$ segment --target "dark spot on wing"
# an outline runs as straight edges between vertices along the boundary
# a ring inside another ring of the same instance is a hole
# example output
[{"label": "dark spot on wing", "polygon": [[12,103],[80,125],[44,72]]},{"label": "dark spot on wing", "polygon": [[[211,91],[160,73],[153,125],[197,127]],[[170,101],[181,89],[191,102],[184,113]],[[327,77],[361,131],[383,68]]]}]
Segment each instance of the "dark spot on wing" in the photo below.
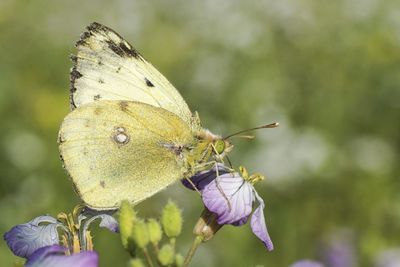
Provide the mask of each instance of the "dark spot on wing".
[{"label": "dark spot on wing", "polygon": [[121,57],[124,57],[125,56],[124,52],[116,43],[111,40],[106,40],[106,44],[107,43],[109,48],[116,54]]},{"label": "dark spot on wing", "polygon": [[78,79],[82,77],[82,74],[75,68],[77,67],[73,67],[73,68],[70,74],[71,76],[71,78],[74,82],[77,78]]},{"label": "dark spot on wing", "polygon": [[61,161],[63,168],[65,168],[64,159],[61,153],[60,153],[59,157]]},{"label": "dark spot on wing", "polygon": [[127,111],[128,103],[127,101],[120,101],[119,104],[121,110],[125,112]]},{"label": "dark spot on wing", "polygon": [[105,41],[110,49],[116,54],[121,57],[130,57],[139,58],[139,53],[134,49],[130,47],[129,48],[125,42],[121,42],[118,44],[111,40],[107,40]]},{"label": "dark spot on wing", "polygon": [[102,98],[101,97],[98,93],[96,96],[95,94],[93,98],[94,100],[95,101],[96,101]]},{"label": "dark spot on wing", "polygon": [[87,42],[87,39],[89,39],[91,35],[91,33],[86,31],[87,32],[83,32],[80,37],[80,39],[76,42],[75,47],[82,46],[80,45],[85,45],[87,44],[86,40]]},{"label": "dark spot on wing", "polygon": [[100,78],[98,81],[101,85],[102,84],[104,83],[104,80]]},{"label": "dark spot on wing", "polygon": [[74,65],[77,63],[77,59],[78,59],[76,55],[71,55],[70,58]]},{"label": "dark spot on wing", "polygon": [[121,69],[121,66],[119,66],[116,71],[116,73],[119,73]]},{"label": "dark spot on wing", "polygon": [[107,28],[105,26],[97,22],[93,22],[86,28],[90,31],[95,31],[104,30],[104,28]]},{"label": "dark spot on wing", "polygon": [[100,66],[104,65],[104,64],[100,59],[98,62],[99,67]]},{"label": "dark spot on wing", "polygon": [[139,57],[139,53],[133,48],[128,44],[128,46],[125,44],[127,43],[121,42],[119,45],[122,50],[128,55],[132,57],[137,58]]},{"label": "dark spot on wing", "polygon": [[76,80],[82,77],[82,75],[77,69],[77,58],[74,54],[73,56],[72,54],[71,59],[73,63],[73,66],[70,73],[70,103],[71,109],[77,108],[76,107],[76,106],[73,99],[73,95],[76,91],[75,82]]},{"label": "dark spot on wing", "polygon": [[65,140],[63,136],[61,135],[63,134],[59,134],[58,137],[58,141],[57,139],[58,143],[59,144],[61,145],[64,141],[65,143]]},{"label": "dark spot on wing", "polygon": [[83,32],[80,37],[80,40],[77,41],[75,45],[77,47],[81,45],[85,45],[87,44],[87,40],[94,34],[92,33],[97,33],[101,31],[107,31],[108,28],[104,26],[99,23],[95,22],[94,22],[87,26],[87,31]]},{"label": "dark spot on wing", "polygon": [[149,87],[154,87],[154,85],[151,81],[146,78],[145,79],[146,85]]},{"label": "dark spot on wing", "polygon": [[103,180],[100,181],[100,186],[103,188],[105,188],[105,181]]}]

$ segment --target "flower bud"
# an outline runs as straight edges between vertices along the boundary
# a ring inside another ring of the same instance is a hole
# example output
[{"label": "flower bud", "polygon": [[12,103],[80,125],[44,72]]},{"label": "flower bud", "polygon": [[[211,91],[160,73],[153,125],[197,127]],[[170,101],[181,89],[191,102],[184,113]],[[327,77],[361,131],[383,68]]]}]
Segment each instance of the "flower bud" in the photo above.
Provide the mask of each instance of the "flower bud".
[{"label": "flower bud", "polygon": [[133,223],[136,219],[136,214],[135,212],[128,201],[124,200],[121,204],[120,208],[119,219],[120,234],[122,243],[125,249],[129,249],[129,239],[132,233],[133,225]]},{"label": "flower bud", "polygon": [[141,259],[137,258],[133,258],[135,259],[131,259],[128,264],[128,267],[145,267],[145,266]]},{"label": "flower bud", "polygon": [[146,246],[149,242],[149,236],[148,229],[146,224],[143,220],[139,219],[137,219],[134,224],[131,237],[139,248],[145,248]]},{"label": "flower bud", "polygon": [[175,259],[175,265],[178,267],[184,266],[183,265],[184,261],[184,257],[180,254],[178,254],[180,253],[176,254]]},{"label": "flower bud", "polygon": [[158,253],[157,257],[159,262],[164,266],[170,265],[173,263],[174,259],[174,248],[169,244],[164,244]]},{"label": "flower bud", "polygon": [[162,213],[161,222],[166,235],[170,238],[176,237],[181,233],[182,225],[182,217],[181,212],[174,202],[170,201],[169,201],[164,208]]},{"label": "flower bud", "polygon": [[211,239],[215,234],[215,233],[223,226],[218,224],[216,218],[216,214],[211,212],[206,208],[205,208],[202,213],[193,230],[194,234],[203,238],[203,242],[205,242]]},{"label": "flower bud", "polygon": [[148,220],[147,225],[148,229],[149,237],[150,242],[154,244],[158,244],[162,237],[162,231],[160,223],[156,220],[152,218]]}]

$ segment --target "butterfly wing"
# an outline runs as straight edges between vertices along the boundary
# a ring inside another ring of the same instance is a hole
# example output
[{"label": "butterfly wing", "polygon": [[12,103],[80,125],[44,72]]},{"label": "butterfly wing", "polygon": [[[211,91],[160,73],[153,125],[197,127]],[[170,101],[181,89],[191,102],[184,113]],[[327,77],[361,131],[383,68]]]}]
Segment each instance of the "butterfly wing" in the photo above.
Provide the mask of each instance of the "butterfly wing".
[{"label": "butterfly wing", "polygon": [[77,191],[83,201],[90,207],[96,209],[109,209],[118,207],[121,201],[126,199],[133,203],[137,203],[156,193],[182,177],[186,170],[183,164],[183,160],[178,152],[174,149],[175,145],[187,145],[194,142],[193,136],[187,124],[177,116],[169,111],[139,102],[123,101],[98,101],[80,107],[67,115],[61,126],[59,134],[59,147],[64,166],[70,175]]},{"label": "butterfly wing", "polygon": [[163,108],[175,114],[197,131],[199,127],[198,116],[193,116],[188,106],[182,97],[172,84],[136,51],[132,46],[113,30],[98,23],[92,23],[82,35],[80,40],[76,43],[77,51],[77,55],[72,57],[74,63],[71,73],[71,92],[70,96],[72,109],[97,100],[128,100],[146,103],[154,106]]}]

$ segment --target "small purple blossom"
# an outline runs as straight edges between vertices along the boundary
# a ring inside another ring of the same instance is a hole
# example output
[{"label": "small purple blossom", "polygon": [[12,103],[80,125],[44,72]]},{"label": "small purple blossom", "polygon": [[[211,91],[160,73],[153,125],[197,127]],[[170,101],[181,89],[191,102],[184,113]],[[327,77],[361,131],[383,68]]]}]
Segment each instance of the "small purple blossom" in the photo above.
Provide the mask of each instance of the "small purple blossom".
[{"label": "small purple blossom", "polygon": [[[211,170],[202,172],[192,177],[191,180],[196,187],[201,193],[203,202],[206,208],[217,215],[217,222],[219,225],[230,224],[235,226],[239,226],[245,224],[251,215],[250,224],[253,232],[263,243],[269,251],[273,250],[273,244],[268,233],[263,212],[265,205],[263,200],[257,193],[252,183],[257,180],[254,176],[248,177],[247,172],[240,174],[236,172],[230,173],[227,168],[220,164],[218,167],[218,177],[216,168]],[[186,179],[181,182],[188,188],[193,190],[193,186]],[[258,204],[252,215],[253,205],[256,201]]]},{"label": "small purple blossom", "polygon": [[349,267],[356,266],[356,255],[354,251],[354,233],[349,229],[338,229],[333,232],[329,238],[323,246],[322,255],[322,259],[325,264],[330,267],[342,267],[344,266]]},{"label": "small purple blossom", "polygon": [[4,234],[4,238],[12,252],[16,255],[20,257],[28,258],[31,254],[39,248],[52,245],[59,243],[59,237],[56,229],[62,225],[56,219],[50,216],[39,216],[27,223],[14,226],[12,229]]},{"label": "small purple blossom", "polygon": [[82,252],[70,255],[64,255],[67,250],[66,248],[58,245],[53,245],[40,248],[33,253],[28,259],[24,267],[55,267],[53,266],[62,267],[68,267],[72,266],[77,267],[98,267],[98,256],[96,252],[92,251],[82,251]]},{"label": "small purple blossom", "polygon": [[324,265],[318,262],[310,260],[301,260],[296,262],[289,266],[292,267],[324,267]]},{"label": "small purple blossom", "polygon": [[[61,212],[57,219],[50,216],[40,216],[27,223],[14,226],[12,229],[4,234],[4,238],[11,251],[16,255],[27,259],[26,266],[34,267],[67,266],[86,266],[90,267],[98,266],[98,255],[92,250],[91,241],[88,245],[86,240],[91,239],[88,229],[91,223],[100,219],[99,227],[104,227],[113,232],[119,232],[119,227],[117,222],[111,215],[106,212],[99,212],[86,209],[79,209],[79,207],[74,211],[75,217]],[[66,246],[60,246],[60,235],[62,235],[64,240],[68,244],[62,243]]]}]

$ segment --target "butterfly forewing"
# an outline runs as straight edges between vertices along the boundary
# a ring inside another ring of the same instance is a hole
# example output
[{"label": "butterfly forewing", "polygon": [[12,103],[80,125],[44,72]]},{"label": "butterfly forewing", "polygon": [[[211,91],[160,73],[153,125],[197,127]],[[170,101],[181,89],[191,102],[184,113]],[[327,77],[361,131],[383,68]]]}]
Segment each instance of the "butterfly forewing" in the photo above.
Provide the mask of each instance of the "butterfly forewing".
[{"label": "butterfly forewing", "polygon": [[136,203],[149,197],[174,182],[183,177],[186,170],[181,156],[172,148],[182,146],[190,146],[195,140],[188,125],[176,115],[163,109],[139,102],[123,101],[98,101],[80,107],[69,114],[63,121],[59,134],[60,152],[65,168],[69,173],[80,197],[89,206],[96,209],[109,209],[118,207],[122,199],[127,199],[132,203]]},{"label": "butterfly forewing", "polygon": [[76,43],[77,53],[72,57],[74,65],[71,71],[71,106],[73,109],[82,105],[100,100],[128,100],[141,102],[165,109],[177,115],[184,121],[194,130],[199,130],[198,122],[194,119],[188,106],[182,97],[169,81],[138,53],[131,45],[115,32],[107,27],[97,23],[92,23],[82,35],[80,40]]}]

